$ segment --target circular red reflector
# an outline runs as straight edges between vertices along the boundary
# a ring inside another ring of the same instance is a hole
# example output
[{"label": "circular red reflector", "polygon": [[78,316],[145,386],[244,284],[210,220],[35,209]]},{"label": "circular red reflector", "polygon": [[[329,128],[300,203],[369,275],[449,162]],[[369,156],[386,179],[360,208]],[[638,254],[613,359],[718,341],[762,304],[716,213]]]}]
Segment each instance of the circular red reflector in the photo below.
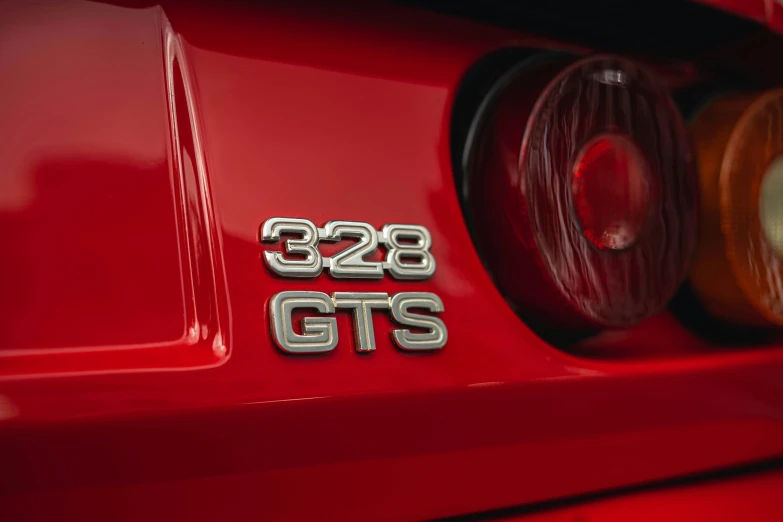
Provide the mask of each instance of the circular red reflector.
[{"label": "circular red reflector", "polygon": [[594,57],[571,62],[552,63],[532,69],[521,67],[500,80],[474,122],[464,167],[469,180],[467,199],[473,232],[484,261],[499,288],[514,307],[538,329],[595,330],[611,326],[629,326],[665,307],[685,276],[695,244],[697,229],[697,188],[686,126],[666,90],[643,67],[617,57]]},{"label": "circular red reflector", "polygon": [[599,249],[623,250],[630,247],[641,233],[650,215],[651,180],[647,163],[640,150],[628,136],[608,133],[599,135],[588,142],[577,155],[573,170],[572,190],[575,210],[583,229],[583,235]]}]

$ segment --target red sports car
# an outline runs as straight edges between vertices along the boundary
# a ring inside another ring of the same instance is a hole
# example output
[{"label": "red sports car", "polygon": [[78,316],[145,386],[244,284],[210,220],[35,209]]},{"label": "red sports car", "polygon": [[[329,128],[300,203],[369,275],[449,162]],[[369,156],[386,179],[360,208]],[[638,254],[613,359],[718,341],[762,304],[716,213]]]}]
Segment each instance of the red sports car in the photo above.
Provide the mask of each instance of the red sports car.
[{"label": "red sports car", "polygon": [[0,520],[158,520],[501,520],[540,521],[783,521],[783,3],[773,0],[531,2],[517,1],[356,1],[0,0]]}]

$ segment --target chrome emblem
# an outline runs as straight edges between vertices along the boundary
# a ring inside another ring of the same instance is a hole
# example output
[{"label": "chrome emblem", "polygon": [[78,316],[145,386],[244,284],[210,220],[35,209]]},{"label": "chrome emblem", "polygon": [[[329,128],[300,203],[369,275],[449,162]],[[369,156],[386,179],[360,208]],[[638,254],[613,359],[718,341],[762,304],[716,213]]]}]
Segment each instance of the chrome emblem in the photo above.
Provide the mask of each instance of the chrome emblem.
[{"label": "chrome emblem", "polygon": [[[425,280],[434,275],[436,264],[431,251],[431,236],[426,228],[417,225],[387,224],[378,232],[368,223],[353,221],[330,221],[321,229],[307,219],[272,217],[261,225],[259,238],[262,243],[279,243],[285,234],[299,237],[284,240],[282,251],[264,250],[263,257],[265,264],[272,273],[283,277],[316,278],[326,269],[333,278],[382,279],[386,270],[396,280]],[[329,315],[341,310],[351,311],[356,350],[360,352],[370,352],[376,349],[372,309],[387,310],[395,323],[406,328],[393,329],[391,336],[396,346],[405,351],[436,350],[443,348],[447,339],[447,328],[439,317],[418,312],[424,310],[433,315],[444,311],[443,303],[437,295],[425,292],[402,292],[392,295],[382,292],[336,292],[331,295],[312,291],[285,291],[276,294],[269,300],[269,314],[273,340],[283,352],[294,354],[312,354],[330,352],[338,345],[337,319]],[[356,243],[329,257],[322,256],[318,248],[320,242],[338,242],[345,238],[357,239]],[[294,331],[292,315],[295,309],[310,309],[324,315],[308,316],[301,320],[301,334]],[[369,261],[364,258],[376,252],[379,245],[385,246],[386,254],[384,261]]]}]

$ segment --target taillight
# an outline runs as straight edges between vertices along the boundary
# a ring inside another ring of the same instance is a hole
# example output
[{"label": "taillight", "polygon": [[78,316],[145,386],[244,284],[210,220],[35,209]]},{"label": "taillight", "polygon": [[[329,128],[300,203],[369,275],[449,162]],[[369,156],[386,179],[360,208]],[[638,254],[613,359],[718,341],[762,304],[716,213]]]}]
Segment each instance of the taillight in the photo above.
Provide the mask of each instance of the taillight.
[{"label": "taillight", "polygon": [[630,247],[642,233],[650,215],[654,181],[651,177],[648,163],[640,149],[629,136],[608,131],[588,141],[576,156],[573,167],[571,185],[574,211],[585,236],[597,249],[623,250]]},{"label": "taillight", "polygon": [[698,158],[703,203],[699,243],[690,276],[691,287],[705,308],[714,316],[734,324],[757,326],[783,326],[783,89],[758,95],[740,94],[728,95],[717,100],[698,113],[690,124]]},{"label": "taillight", "polygon": [[521,67],[500,80],[485,105],[484,113],[476,119],[466,162],[468,210],[482,257],[504,296],[534,325],[545,329],[596,330],[610,326],[628,326],[664,308],[684,278],[695,243],[697,228],[697,184],[693,171],[687,131],[679,113],[666,91],[646,70],[629,61],[614,57],[596,57],[575,61],[552,63],[532,69]]}]

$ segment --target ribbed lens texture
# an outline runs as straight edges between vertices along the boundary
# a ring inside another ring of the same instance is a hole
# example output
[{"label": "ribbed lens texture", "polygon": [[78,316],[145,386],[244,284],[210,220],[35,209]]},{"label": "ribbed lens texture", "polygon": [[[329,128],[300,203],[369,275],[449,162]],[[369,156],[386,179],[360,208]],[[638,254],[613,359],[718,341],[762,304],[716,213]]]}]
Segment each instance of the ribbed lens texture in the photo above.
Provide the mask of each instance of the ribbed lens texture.
[{"label": "ribbed lens texture", "polygon": [[474,198],[472,207],[482,252],[501,290],[521,312],[549,327],[583,329],[630,325],[664,308],[685,276],[697,233],[697,190],[687,132],[678,111],[665,91],[646,71],[629,61],[612,57],[597,57],[562,66],[523,73],[507,86],[496,102],[472,168]]},{"label": "ribbed lens texture", "polygon": [[[764,233],[764,226],[773,234],[779,225],[777,221],[783,201],[774,201],[774,196],[779,188],[776,161],[783,152],[783,90],[768,93],[752,104],[737,124],[727,146],[719,181],[720,203],[722,210],[721,223],[726,243],[726,251],[739,285],[747,297],[760,313],[770,321],[777,324],[783,324],[783,263],[775,248],[775,243]],[[761,203],[766,200],[763,210],[769,221],[761,223],[762,212]]]}]

